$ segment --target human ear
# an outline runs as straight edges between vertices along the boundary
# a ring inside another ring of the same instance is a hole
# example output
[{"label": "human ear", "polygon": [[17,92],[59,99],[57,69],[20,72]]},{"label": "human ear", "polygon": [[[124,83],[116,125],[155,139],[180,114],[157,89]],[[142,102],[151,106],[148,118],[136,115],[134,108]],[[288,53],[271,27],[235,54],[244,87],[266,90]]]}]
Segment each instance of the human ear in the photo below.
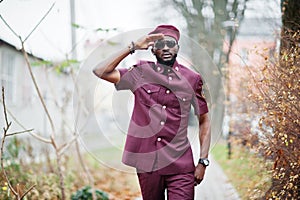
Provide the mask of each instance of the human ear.
[{"label": "human ear", "polygon": [[155,55],[155,51],[153,46],[151,49],[152,54]]},{"label": "human ear", "polygon": [[176,52],[177,54],[180,48],[179,44],[177,44]]}]

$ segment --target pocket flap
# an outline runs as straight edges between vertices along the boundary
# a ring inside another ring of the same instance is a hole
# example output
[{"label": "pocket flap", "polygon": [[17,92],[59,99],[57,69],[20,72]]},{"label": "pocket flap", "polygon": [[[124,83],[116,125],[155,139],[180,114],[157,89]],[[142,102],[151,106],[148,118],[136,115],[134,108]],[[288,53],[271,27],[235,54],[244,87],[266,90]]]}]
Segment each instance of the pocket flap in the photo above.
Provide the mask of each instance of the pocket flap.
[{"label": "pocket flap", "polygon": [[150,94],[156,92],[158,92],[160,90],[160,86],[154,85],[150,85],[144,84],[146,85],[141,86],[146,92]]}]

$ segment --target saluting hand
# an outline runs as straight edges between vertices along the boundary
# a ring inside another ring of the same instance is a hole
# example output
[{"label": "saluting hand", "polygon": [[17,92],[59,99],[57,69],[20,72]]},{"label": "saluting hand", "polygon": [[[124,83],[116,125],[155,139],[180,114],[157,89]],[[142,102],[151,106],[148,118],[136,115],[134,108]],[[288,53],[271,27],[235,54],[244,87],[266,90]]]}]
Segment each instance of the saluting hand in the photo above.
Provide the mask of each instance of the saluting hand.
[{"label": "saluting hand", "polygon": [[155,41],[161,39],[163,39],[164,35],[160,33],[158,34],[150,34],[143,37],[134,43],[135,45],[135,49],[147,50],[150,46],[153,46]]}]

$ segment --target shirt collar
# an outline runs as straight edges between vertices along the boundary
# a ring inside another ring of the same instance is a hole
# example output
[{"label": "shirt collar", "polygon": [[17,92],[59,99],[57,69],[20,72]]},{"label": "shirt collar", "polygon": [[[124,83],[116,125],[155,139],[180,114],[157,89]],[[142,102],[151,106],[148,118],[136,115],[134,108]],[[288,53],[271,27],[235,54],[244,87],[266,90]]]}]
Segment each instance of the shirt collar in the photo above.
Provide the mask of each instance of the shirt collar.
[{"label": "shirt collar", "polygon": [[177,61],[175,61],[172,67],[166,67],[166,66],[161,64],[157,62],[156,61],[155,70],[158,72],[162,73],[165,69],[165,68],[169,68],[170,69],[175,73],[178,78],[181,78],[181,73],[180,75],[181,67]]}]

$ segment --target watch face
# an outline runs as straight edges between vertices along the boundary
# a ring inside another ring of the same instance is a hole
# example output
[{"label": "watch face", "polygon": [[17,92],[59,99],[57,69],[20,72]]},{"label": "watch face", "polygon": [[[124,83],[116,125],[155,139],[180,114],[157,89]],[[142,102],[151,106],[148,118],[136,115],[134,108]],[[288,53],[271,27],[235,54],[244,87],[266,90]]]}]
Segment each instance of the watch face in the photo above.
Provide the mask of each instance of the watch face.
[{"label": "watch face", "polygon": [[209,161],[207,160],[203,160],[204,165],[208,166],[209,165]]},{"label": "watch face", "polygon": [[204,165],[204,166],[208,166],[209,164],[209,160],[207,159],[200,159],[199,162],[200,163]]}]

